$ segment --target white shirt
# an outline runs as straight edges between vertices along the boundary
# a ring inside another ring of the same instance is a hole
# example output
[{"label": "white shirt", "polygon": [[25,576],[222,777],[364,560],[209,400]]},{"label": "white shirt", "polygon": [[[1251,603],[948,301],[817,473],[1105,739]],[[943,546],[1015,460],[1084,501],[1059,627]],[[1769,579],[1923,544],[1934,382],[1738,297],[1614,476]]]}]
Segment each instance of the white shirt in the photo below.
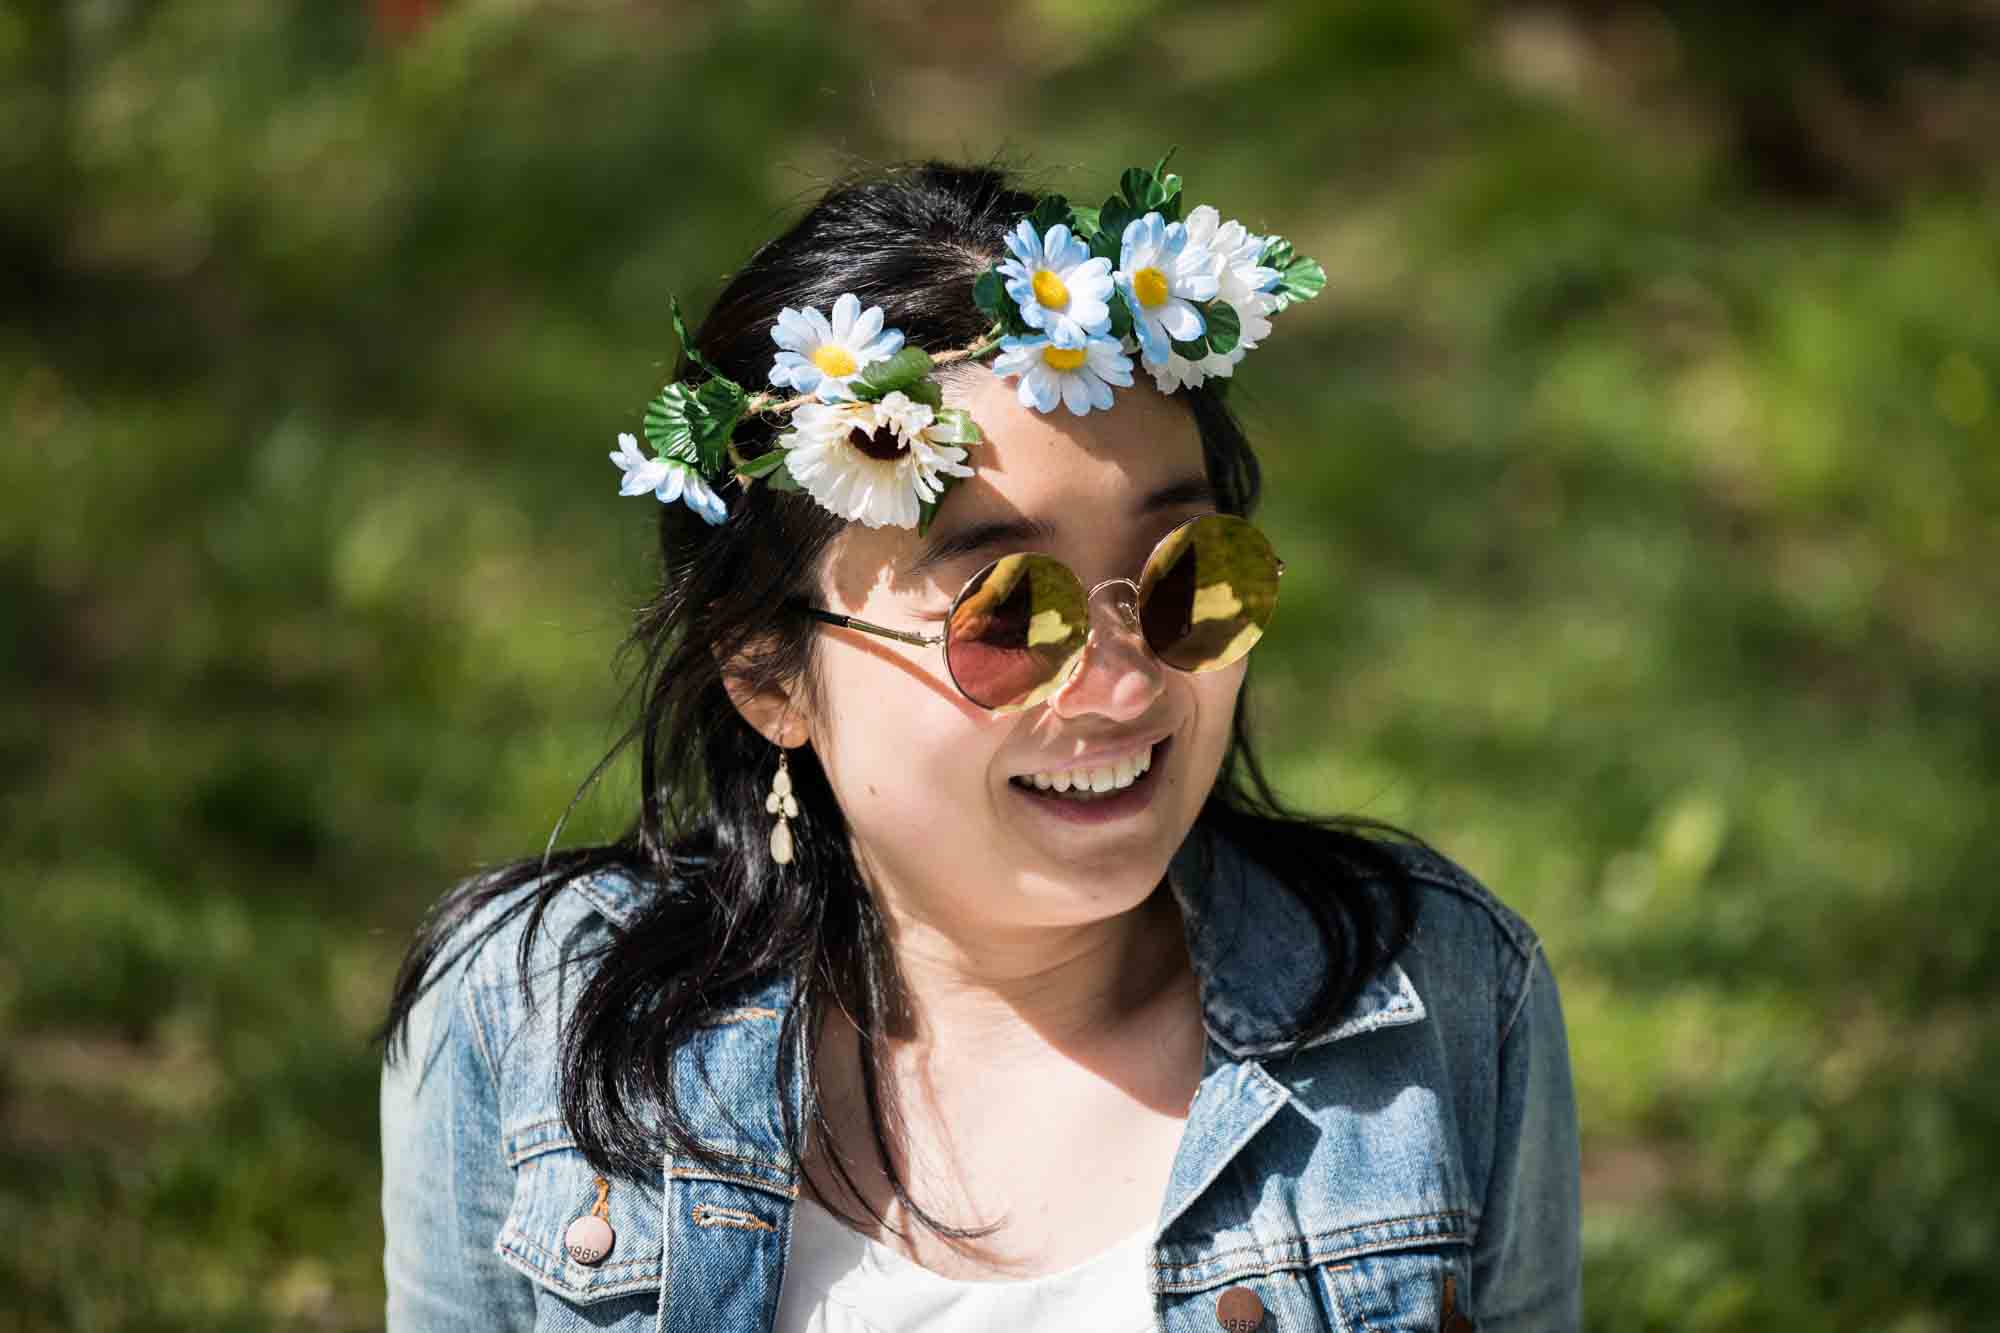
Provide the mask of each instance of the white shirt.
[{"label": "white shirt", "polygon": [[1150,1224],[1092,1258],[1063,1271],[1020,1281],[954,1280],[924,1268],[882,1243],[853,1230],[817,1203],[801,1195],[795,1207],[790,1252],[785,1267],[774,1333],[988,1333],[992,1330],[1089,1330],[1093,1333],[1148,1333],[1155,1328],[1148,1275],[1153,1228]]}]

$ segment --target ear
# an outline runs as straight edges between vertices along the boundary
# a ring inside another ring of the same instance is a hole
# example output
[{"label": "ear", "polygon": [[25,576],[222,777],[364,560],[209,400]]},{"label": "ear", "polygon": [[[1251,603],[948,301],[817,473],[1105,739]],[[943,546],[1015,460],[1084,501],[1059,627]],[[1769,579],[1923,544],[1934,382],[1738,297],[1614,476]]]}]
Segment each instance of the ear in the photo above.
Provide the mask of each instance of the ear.
[{"label": "ear", "polygon": [[810,739],[810,730],[800,700],[795,697],[795,688],[773,685],[757,686],[742,660],[724,661],[719,660],[725,688],[735,708],[750,726],[775,744],[785,748],[795,748]]}]

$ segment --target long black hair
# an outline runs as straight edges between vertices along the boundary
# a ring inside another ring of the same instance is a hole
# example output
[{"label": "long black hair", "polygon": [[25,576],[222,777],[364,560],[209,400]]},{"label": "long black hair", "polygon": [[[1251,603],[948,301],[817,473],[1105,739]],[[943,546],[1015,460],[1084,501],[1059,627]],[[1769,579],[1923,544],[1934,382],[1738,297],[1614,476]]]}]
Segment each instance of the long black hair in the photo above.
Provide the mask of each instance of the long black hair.
[{"label": "long black hair", "polygon": [[[811,595],[819,561],[844,522],[806,497],[725,482],[728,519],[713,527],[679,504],[658,507],[662,578],[621,651],[638,655],[636,719],[583,785],[587,789],[629,743],[639,745],[638,815],[618,841],[529,856],[457,885],[432,907],[402,962],[379,1040],[392,1063],[416,1001],[443,970],[524,910],[530,913],[518,947],[521,987],[530,1005],[529,952],[551,898],[577,877],[615,869],[658,891],[600,948],[561,1040],[561,1110],[578,1147],[601,1173],[650,1182],[665,1149],[703,1161],[708,1155],[678,1105],[671,1073],[674,1051],[738,991],[794,974],[800,985],[779,1040],[781,1084],[804,1060],[809,1123],[828,1142],[808,1034],[829,1002],[843,1005],[863,1034],[862,1080],[879,1157],[898,1200],[935,1233],[956,1237],[984,1234],[939,1223],[908,1194],[883,1135],[881,1035],[901,1006],[885,925],[855,861],[843,816],[810,744],[790,752],[797,804],[795,860],[781,867],[768,856],[770,742],[742,718],[725,690],[721,662],[739,661],[750,689],[802,682],[809,716],[825,713],[815,687],[815,622],[782,609],[788,599]],[[977,342],[989,323],[968,297],[973,280],[1003,253],[1003,235],[1038,203],[999,166],[931,162],[856,175],[834,186],[790,230],[759,248],[725,286],[692,338],[707,360],[741,384],[761,386],[772,355],[771,329],[781,306],[827,308],[845,291],[874,306],[915,345],[941,350]],[[1376,820],[1306,816],[1283,806],[1250,744],[1246,689],[1240,690],[1222,770],[1196,822],[1253,854],[1314,916],[1333,962],[1296,1044],[1329,1031],[1368,980],[1402,950],[1414,926],[1414,894],[1386,840],[1421,841]],[[1259,499],[1259,469],[1244,432],[1220,393],[1227,379],[1171,395],[1195,415],[1208,474],[1222,511],[1247,516]],[[748,423],[736,435],[742,452],[758,453],[773,427]],[[475,932],[461,929],[494,901],[513,896]],[[784,1130],[796,1156],[802,1139],[787,1104]]]}]

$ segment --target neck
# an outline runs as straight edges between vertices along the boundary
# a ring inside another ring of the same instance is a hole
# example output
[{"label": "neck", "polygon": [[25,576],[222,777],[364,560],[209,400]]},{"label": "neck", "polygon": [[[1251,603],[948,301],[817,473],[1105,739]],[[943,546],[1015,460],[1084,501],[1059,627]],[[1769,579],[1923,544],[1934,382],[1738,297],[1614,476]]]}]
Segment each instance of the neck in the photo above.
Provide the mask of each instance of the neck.
[{"label": "neck", "polygon": [[987,1071],[1035,1061],[1058,1051],[1077,1059],[1153,1022],[1163,1009],[1196,992],[1179,905],[1163,881],[1154,893],[1130,911],[1073,926],[1025,927],[941,920],[879,898],[905,1003],[902,1011],[881,1016],[888,1054],[899,1064],[922,1066],[976,1066]]},{"label": "neck", "polygon": [[[1205,1037],[1196,978],[1187,952],[1179,903],[1164,883],[1148,900],[1116,916],[1060,930],[945,929],[917,917],[884,911],[905,1008],[883,1017],[878,1059],[891,1153],[906,1179],[910,1169],[908,1123],[955,1125],[984,1117],[1010,1120],[1010,1105],[1062,1106],[1077,1114],[1100,1116],[1107,1105],[1146,1107],[1163,1116],[1185,1115],[1202,1070]],[[807,1150],[815,1190],[826,1199],[833,1173],[821,1170],[819,1153],[836,1153],[861,1172],[882,1207],[891,1206],[886,1184],[877,1179],[876,1129],[866,1108],[858,1034],[838,1004],[820,1011],[814,1059],[835,1144]]]}]

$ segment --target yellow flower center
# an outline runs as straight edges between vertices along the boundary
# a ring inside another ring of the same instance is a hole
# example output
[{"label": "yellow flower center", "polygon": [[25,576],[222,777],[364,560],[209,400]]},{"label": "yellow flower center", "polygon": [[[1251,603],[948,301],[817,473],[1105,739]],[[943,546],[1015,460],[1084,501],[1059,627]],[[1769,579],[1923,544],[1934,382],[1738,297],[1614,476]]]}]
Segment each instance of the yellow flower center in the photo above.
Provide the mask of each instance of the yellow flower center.
[{"label": "yellow flower center", "polygon": [[1052,271],[1044,269],[1036,271],[1031,283],[1036,300],[1044,307],[1057,310],[1065,309],[1069,300],[1069,292],[1063,280]]},{"label": "yellow flower center", "polygon": [[1165,277],[1157,268],[1147,267],[1139,270],[1133,275],[1132,283],[1135,295],[1144,306],[1153,307],[1163,303],[1169,298],[1169,286]]},{"label": "yellow flower center", "polygon": [[1046,365],[1058,371],[1072,371],[1083,365],[1087,358],[1087,349],[1069,349],[1049,346],[1044,348],[1042,355]]},{"label": "yellow flower center", "polygon": [[846,348],[831,344],[823,344],[812,353],[812,361],[825,375],[836,377],[848,375],[856,370],[855,358]]}]

